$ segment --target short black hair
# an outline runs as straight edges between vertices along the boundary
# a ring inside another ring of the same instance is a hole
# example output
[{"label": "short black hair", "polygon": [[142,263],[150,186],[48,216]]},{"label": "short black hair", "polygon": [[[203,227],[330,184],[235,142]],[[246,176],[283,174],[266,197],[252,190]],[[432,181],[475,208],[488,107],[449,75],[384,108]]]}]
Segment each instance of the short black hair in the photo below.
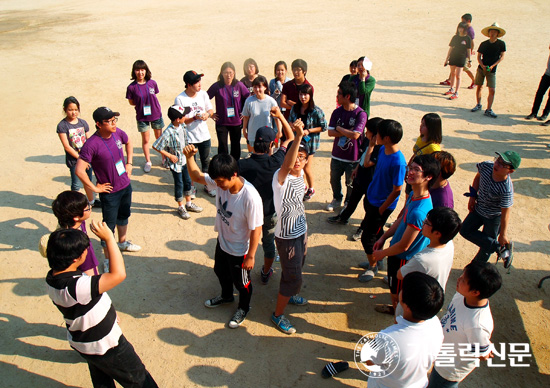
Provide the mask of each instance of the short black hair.
[{"label": "short black hair", "polygon": [[300,68],[304,72],[304,76],[307,72],[307,70],[308,66],[306,61],[302,59],[295,59],[291,64],[291,70],[293,70],[296,68]]},{"label": "short black hair", "polygon": [[425,320],[430,319],[436,315],[442,308],[444,301],[444,291],[438,281],[434,278],[424,273],[418,272],[413,272],[406,275],[403,280],[402,287],[402,300],[408,307],[411,310],[413,318],[420,320]]},{"label": "short black hair", "polygon": [[167,113],[167,115],[172,122],[177,119],[180,119],[184,117],[184,114],[183,114],[179,111],[178,110],[171,107],[169,107]]},{"label": "short black hair", "polygon": [[446,180],[454,174],[456,170],[456,161],[452,154],[446,151],[439,151],[431,153],[440,164],[440,172],[442,179]]},{"label": "short black hair", "polygon": [[52,208],[53,212],[56,217],[61,228],[72,228],[75,224],[74,217],[82,217],[86,208],[89,204],[87,197],[83,194],[77,191],[64,191],[58,195],[52,204]]},{"label": "short black hair", "polygon": [[401,124],[395,120],[389,119],[385,119],[379,124],[378,129],[378,133],[382,139],[388,136],[393,144],[397,144],[402,139],[403,135],[403,129]]},{"label": "short black hair", "polygon": [[452,240],[457,235],[461,228],[462,222],[456,211],[447,207],[436,207],[428,212],[427,219],[431,224],[432,230],[441,233],[439,241],[441,244],[445,244]]},{"label": "short black hair", "polygon": [[259,154],[264,154],[269,152],[271,147],[272,142],[268,141],[259,140],[255,140],[254,143],[253,147],[255,152]]},{"label": "short black hair", "polygon": [[418,164],[422,169],[424,177],[431,176],[432,179],[428,182],[428,187],[430,187],[434,184],[436,179],[439,177],[440,169],[440,164],[433,155],[429,154],[419,155],[415,156],[412,162]]},{"label": "short black hair", "polygon": [[357,89],[354,83],[350,81],[342,81],[338,86],[340,89],[344,98],[349,95],[349,100],[350,102],[354,102],[356,100],[357,96]]},{"label": "short black hair", "polygon": [[47,246],[47,257],[50,268],[56,271],[62,271],[68,268],[73,263],[75,259],[79,258],[89,246],[90,242],[89,237],[79,229],[60,229],[50,234]]},{"label": "short black hair", "polygon": [[378,132],[378,128],[380,124],[384,119],[383,119],[379,117],[375,117],[370,119],[369,119],[366,124],[366,129],[374,135],[372,136],[376,136]]},{"label": "short black hair", "polygon": [[469,286],[470,290],[474,290],[479,292],[479,299],[485,299],[490,297],[501,288],[502,282],[502,278],[496,267],[492,264],[487,262],[482,263],[475,261],[473,261],[464,268],[464,273]]},{"label": "short black hair", "polygon": [[354,61],[351,61],[349,66],[352,67],[357,67],[358,63],[358,61],[356,60],[352,60]]},{"label": "short black hair", "polygon": [[234,157],[229,154],[217,154],[211,159],[208,169],[208,173],[212,179],[223,178],[230,180],[235,174],[239,175],[238,164]]},{"label": "short black hair", "polygon": [[469,13],[465,13],[467,14],[462,15],[461,19],[464,19],[471,22],[472,20],[472,15]]}]

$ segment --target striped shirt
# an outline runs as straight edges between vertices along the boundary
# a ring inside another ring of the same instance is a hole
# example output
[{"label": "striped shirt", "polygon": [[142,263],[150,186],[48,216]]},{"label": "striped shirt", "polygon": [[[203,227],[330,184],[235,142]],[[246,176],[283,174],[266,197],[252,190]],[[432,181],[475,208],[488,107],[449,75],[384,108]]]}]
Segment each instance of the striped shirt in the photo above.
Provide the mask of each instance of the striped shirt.
[{"label": "striped shirt", "polygon": [[493,218],[501,215],[501,208],[510,208],[513,204],[513,185],[509,175],[504,181],[496,182],[492,176],[494,162],[490,161],[486,161],[477,164],[478,171],[480,175],[480,180],[478,192],[478,198],[475,210],[483,217],[488,218]]},{"label": "striped shirt", "polygon": [[282,239],[293,239],[301,236],[307,232],[307,224],[305,214],[305,209],[303,201],[303,197],[305,192],[305,184],[302,170],[299,178],[288,174],[282,185],[279,184],[278,177],[279,169],[274,174],[272,183],[275,209],[278,216],[275,232],[275,236]]},{"label": "striped shirt", "polygon": [[61,273],[54,276],[51,269],[47,276],[46,281],[48,288],[48,294],[54,304],[64,316],[68,333],[67,337],[72,348],[84,354],[93,355],[103,355],[110,349],[117,346],[122,332],[116,320],[116,312],[107,293],[99,294],[99,280],[101,275],[91,277],[79,271]]}]

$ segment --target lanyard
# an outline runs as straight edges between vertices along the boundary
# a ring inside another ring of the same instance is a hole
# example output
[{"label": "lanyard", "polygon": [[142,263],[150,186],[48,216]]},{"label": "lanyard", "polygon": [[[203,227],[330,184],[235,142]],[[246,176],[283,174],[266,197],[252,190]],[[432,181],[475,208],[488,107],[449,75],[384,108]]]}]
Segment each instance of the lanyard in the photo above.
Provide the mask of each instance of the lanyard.
[{"label": "lanyard", "polygon": [[231,107],[235,107],[234,90],[233,86],[231,84],[231,91],[229,92],[228,88],[227,90],[227,85],[224,85],[224,90],[231,94],[230,95],[230,96],[232,104]]},{"label": "lanyard", "polygon": [[[136,82],[138,92],[142,101],[143,105],[146,105],[148,98],[146,98],[144,99],[140,88],[140,84]],[[150,93],[148,93],[147,86],[147,82],[149,81],[146,81],[145,86],[146,92],[145,96],[148,97]]]},{"label": "lanyard", "polygon": [[[112,157],[113,162],[116,166],[116,162],[113,154],[105,141],[102,136],[98,134],[104,144],[108,150]],[[120,156],[120,160],[123,160],[123,156],[120,149],[119,149],[117,145],[117,148]],[[116,144],[117,138],[116,138],[114,133],[113,132],[112,137],[115,142],[115,146]]]}]

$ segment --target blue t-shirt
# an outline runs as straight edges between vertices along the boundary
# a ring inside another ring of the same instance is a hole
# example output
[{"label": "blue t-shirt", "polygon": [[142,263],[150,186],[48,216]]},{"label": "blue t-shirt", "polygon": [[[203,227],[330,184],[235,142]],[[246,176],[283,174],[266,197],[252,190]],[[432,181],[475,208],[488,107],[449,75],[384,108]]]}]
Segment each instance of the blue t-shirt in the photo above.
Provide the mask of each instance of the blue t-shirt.
[{"label": "blue t-shirt", "polygon": [[[380,207],[386,200],[392,191],[394,186],[402,186],[405,178],[407,161],[401,151],[388,155],[385,154],[385,146],[382,146],[379,151],[377,163],[372,182],[368,187],[367,193],[367,197],[370,204],[376,207]],[[393,210],[396,206],[399,198],[396,198],[392,204],[387,208]]]},{"label": "blue t-shirt", "polygon": [[395,255],[401,259],[408,260],[421,251],[429,244],[430,240],[421,233],[423,222],[426,218],[427,214],[433,207],[430,195],[417,199],[413,199],[413,193],[411,193],[405,205],[402,221],[400,223],[391,241],[390,247],[391,246],[400,241],[407,227],[410,226],[418,230],[419,232],[412,244],[409,246],[408,250],[397,255]]}]

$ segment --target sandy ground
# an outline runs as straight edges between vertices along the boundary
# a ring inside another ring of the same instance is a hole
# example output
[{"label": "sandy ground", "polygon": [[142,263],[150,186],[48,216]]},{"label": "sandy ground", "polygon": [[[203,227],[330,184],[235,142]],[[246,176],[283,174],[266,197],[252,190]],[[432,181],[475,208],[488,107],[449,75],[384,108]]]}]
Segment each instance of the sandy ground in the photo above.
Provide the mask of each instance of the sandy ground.
[{"label": "sandy ground", "polygon": [[[457,211],[463,218],[468,213],[464,193],[474,176],[476,162],[493,158],[494,151],[510,149],[522,153],[522,167],[513,175],[516,192],[510,234],[515,241],[516,257],[510,274],[500,267],[505,283],[491,301],[495,322],[494,343],[529,343],[532,356],[528,367],[504,368],[479,367],[461,387],[536,387],[549,385],[549,296],[550,282],[537,290],[537,280],[550,272],[548,218],[550,182],[545,164],[550,137],[546,128],[525,120],[548,57],[547,27],[550,3],[543,0],[518,2],[509,0],[494,2],[496,10],[488,10],[486,1],[465,9],[463,2],[387,1],[216,2],[146,1],[119,2],[17,1],[0,1],[0,41],[2,84],[0,126],[5,147],[0,156],[0,296],[0,373],[3,387],[91,387],[87,366],[68,345],[61,316],[45,294],[46,261],[37,253],[37,239],[57,225],[49,206],[58,192],[69,189],[69,175],[54,127],[62,117],[61,104],[65,96],[74,95],[81,101],[83,118],[92,124],[91,112],[103,104],[121,112],[119,124],[133,139],[136,165],[144,164],[132,108],[124,98],[133,60],[145,59],[161,89],[159,98],[164,111],[183,88],[182,74],[190,68],[205,73],[202,85],[206,88],[216,79],[221,63],[231,59],[238,69],[249,55],[257,59],[261,73],[271,78],[274,62],[302,57],[309,63],[308,78],[315,87],[315,101],[329,117],[334,107],[337,84],[351,60],[365,54],[375,62],[372,73],[378,81],[373,96],[372,115],[399,120],[406,131],[401,146],[408,158],[423,114],[436,111],[444,118],[444,148],[454,154],[460,166],[452,180]],[[349,226],[328,225],[324,206],[331,198],[328,175],[331,141],[325,136],[315,162],[317,196],[306,205],[310,237],[303,295],[312,301],[306,308],[289,307],[287,312],[299,332],[291,337],[278,332],[270,322],[278,287],[279,267],[270,285],[262,286],[258,280],[259,265],[254,270],[255,289],[252,312],[242,327],[235,331],[225,328],[234,307],[207,310],[202,303],[219,291],[212,268],[215,239],[213,200],[200,193],[196,202],[206,210],[186,222],[176,216],[171,173],[158,167],[158,155],[153,156],[156,166],[149,175],[136,168],[132,178],[134,191],[129,237],[144,248],[141,252],[125,255],[128,279],[110,293],[122,320],[122,328],[160,386],[288,387],[293,386],[365,386],[365,379],[355,366],[332,381],[322,380],[319,372],[329,360],[353,360],[353,348],[362,335],[390,326],[391,318],[373,312],[374,304],[389,301],[389,293],[380,278],[365,286],[357,282],[357,263],[365,259],[360,244],[346,240],[364,215],[358,209]],[[482,40],[481,29],[497,20],[506,30],[507,56],[499,68],[494,120],[468,111],[475,104],[473,91],[463,89],[457,101],[445,100],[440,82],[449,72],[442,65],[457,22],[464,12],[473,13],[478,46]],[[447,302],[452,297],[457,277],[476,252],[473,245],[457,236],[455,261],[447,289]]]}]

